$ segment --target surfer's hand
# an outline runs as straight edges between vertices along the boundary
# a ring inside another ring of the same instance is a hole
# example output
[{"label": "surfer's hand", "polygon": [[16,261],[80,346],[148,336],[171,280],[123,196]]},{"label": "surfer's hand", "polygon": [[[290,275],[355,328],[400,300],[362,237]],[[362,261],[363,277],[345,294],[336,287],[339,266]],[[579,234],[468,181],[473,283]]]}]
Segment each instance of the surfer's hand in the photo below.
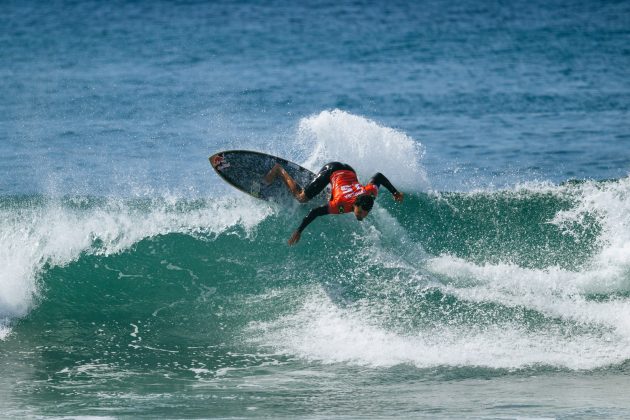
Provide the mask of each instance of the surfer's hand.
[{"label": "surfer's hand", "polygon": [[395,201],[399,202],[399,203],[403,201],[404,197],[404,194],[400,192],[395,192],[397,193],[393,193],[393,197]]},{"label": "surfer's hand", "polygon": [[295,231],[292,235],[290,239],[288,240],[288,244],[291,246],[295,244],[300,240],[301,234],[299,231]]}]

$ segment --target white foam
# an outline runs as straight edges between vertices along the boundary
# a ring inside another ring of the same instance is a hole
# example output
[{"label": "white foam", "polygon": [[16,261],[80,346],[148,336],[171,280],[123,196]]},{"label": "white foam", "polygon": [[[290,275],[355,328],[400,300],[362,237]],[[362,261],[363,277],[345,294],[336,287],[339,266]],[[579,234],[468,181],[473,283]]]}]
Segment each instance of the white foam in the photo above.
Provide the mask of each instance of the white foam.
[{"label": "white foam", "polygon": [[[467,301],[480,302],[493,302],[512,307],[523,307],[532,309],[551,317],[603,327],[613,330],[623,338],[630,340],[630,300],[618,298],[611,301],[599,302],[586,299],[585,294],[594,292],[593,281],[588,272],[577,273],[555,267],[544,269],[531,269],[519,267],[513,264],[487,264],[479,265],[451,256],[442,256],[428,261],[428,269],[446,276],[450,279],[444,287],[444,291]],[[599,285],[598,292],[611,292],[609,283]],[[592,272],[605,280],[605,274]]]},{"label": "white foam", "polygon": [[188,233],[218,234],[238,224],[248,231],[273,212],[271,208],[246,197],[236,198],[209,200],[193,209],[185,210],[178,209],[177,202],[160,201],[149,204],[149,209],[141,210],[124,201],[113,199],[102,205],[80,210],[63,204],[58,200],[52,200],[44,204],[35,204],[27,208],[12,208],[0,210],[0,265],[4,268],[0,273],[0,318],[4,319],[0,324],[0,338],[6,336],[12,318],[24,316],[31,308],[38,293],[37,276],[45,265],[62,266],[75,260],[84,252],[108,255],[128,248],[144,238],[173,232]]},{"label": "white foam", "polygon": [[10,321],[7,319],[3,319],[1,320],[0,321],[0,340],[3,340],[10,334],[11,330],[7,325]]},{"label": "white foam", "polygon": [[391,128],[382,126],[371,120],[339,110],[323,111],[322,113],[300,120],[297,136],[298,143],[307,155],[304,166],[316,172],[324,164],[331,161],[340,161],[350,164],[357,172],[361,181],[366,182],[375,172],[383,172],[397,188],[406,191],[422,191],[428,187],[426,172],[421,164],[424,148],[420,143],[402,132]]},{"label": "white foam", "polygon": [[585,223],[589,215],[595,217],[602,229],[598,240],[601,250],[593,260],[592,268],[602,270],[608,267],[614,267],[620,269],[617,274],[626,275],[630,274],[630,176],[617,181],[604,183],[590,181],[574,186],[565,187],[575,196],[577,205],[569,210],[559,212],[551,221],[570,235],[572,225]]},{"label": "white foam", "polygon": [[253,342],[271,347],[278,351],[308,360],[326,363],[345,363],[378,367],[389,367],[401,364],[410,364],[420,368],[443,366],[474,366],[496,368],[515,369],[538,365],[547,365],[565,367],[572,369],[590,369],[621,362],[630,356],[627,340],[620,341],[614,335],[608,336],[597,333],[576,335],[567,335],[560,330],[530,331],[517,325],[509,324],[486,326],[475,328],[446,324],[440,329],[422,329],[406,334],[397,333],[379,325],[377,313],[373,306],[360,306],[348,308],[341,308],[331,302],[322,291],[313,291],[297,311],[271,322],[252,323],[249,327]]}]

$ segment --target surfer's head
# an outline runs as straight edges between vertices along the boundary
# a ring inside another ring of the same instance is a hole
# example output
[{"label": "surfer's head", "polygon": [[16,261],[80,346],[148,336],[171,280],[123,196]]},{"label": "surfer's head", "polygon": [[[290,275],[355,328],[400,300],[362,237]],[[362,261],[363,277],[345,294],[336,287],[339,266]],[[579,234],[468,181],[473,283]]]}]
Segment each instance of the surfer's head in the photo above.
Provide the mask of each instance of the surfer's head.
[{"label": "surfer's head", "polygon": [[354,203],[353,207],[353,211],[357,220],[361,221],[368,215],[372,208],[374,203],[374,198],[368,194],[364,194],[357,197]]}]

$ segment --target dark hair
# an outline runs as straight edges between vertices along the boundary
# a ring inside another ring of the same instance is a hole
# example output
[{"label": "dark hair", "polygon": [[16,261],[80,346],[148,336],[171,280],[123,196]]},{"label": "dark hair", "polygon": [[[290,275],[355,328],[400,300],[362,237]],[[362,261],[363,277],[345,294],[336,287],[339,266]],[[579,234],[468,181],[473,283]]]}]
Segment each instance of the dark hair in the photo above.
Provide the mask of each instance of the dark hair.
[{"label": "dark hair", "polygon": [[354,203],[354,205],[360,207],[364,210],[369,212],[372,208],[374,203],[374,197],[368,194],[364,194],[357,197]]}]

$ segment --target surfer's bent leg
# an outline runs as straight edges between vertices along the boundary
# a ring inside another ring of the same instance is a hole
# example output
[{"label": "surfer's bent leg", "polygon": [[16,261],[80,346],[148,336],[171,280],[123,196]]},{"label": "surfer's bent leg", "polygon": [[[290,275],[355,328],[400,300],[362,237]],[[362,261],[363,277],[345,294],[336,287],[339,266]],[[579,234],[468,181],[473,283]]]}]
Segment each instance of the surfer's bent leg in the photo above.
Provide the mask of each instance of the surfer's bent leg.
[{"label": "surfer's bent leg", "polygon": [[349,170],[354,171],[349,165],[338,162],[330,162],[322,167],[314,179],[304,188],[304,192],[306,196],[309,200],[319,194],[330,182],[330,177],[333,172],[340,170]]},{"label": "surfer's bent leg", "polygon": [[265,177],[264,180],[270,185],[275,179],[279,175],[293,195],[298,201],[302,203],[308,201],[301,186],[296,182],[280,164],[276,163]]},{"label": "surfer's bent leg", "polygon": [[330,181],[330,177],[333,172],[340,170],[349,170],[354,172],[353,168],[346,164],[338,162],[330,162],[322,167],[314,179],[304,189],[299,185],[280,164],[275,164],[274,166],[265,177],[265,181],[269,184],[273,182],[278,175],[282,178],[290,191],[299,202],[303,203],[308,201],[323,191]]}]

